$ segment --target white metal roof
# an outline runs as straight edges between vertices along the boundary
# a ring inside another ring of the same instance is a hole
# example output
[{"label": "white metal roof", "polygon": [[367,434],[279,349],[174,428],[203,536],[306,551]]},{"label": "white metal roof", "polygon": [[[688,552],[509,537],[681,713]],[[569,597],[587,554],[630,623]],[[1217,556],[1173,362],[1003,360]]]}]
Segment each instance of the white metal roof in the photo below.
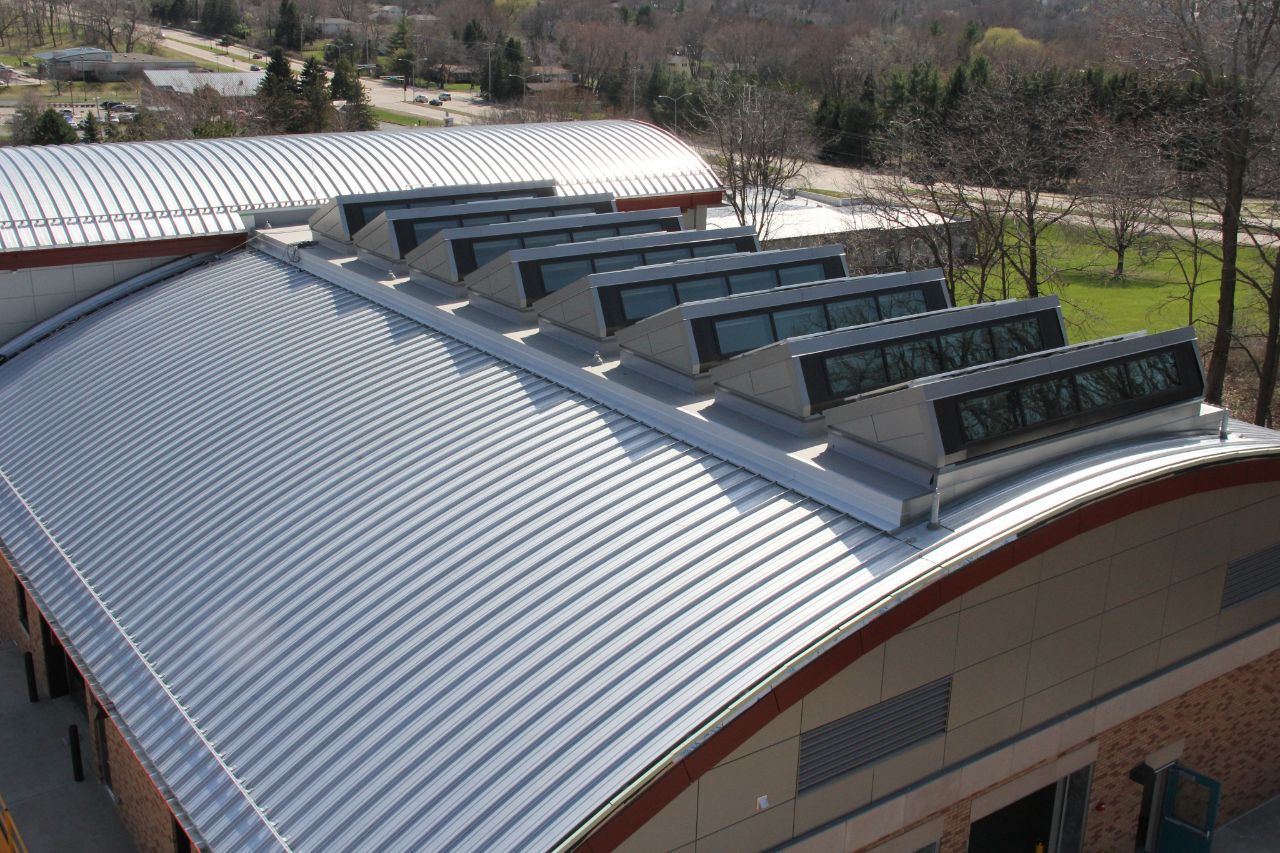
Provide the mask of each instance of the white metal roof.
[{"label": "white metal roof", "polygon": [[144,70],[143,74],[150,83],[157,88],[168,89],[177,93],[190,94],[202,88],[211,88],[221,96],[236,97],[254,95],[266,75],[266,71],[234,72],[195,72],[185,69],[171,70]]},{"label": "white metal roof", "polygon": [[660,129],[635,121],[601,121],[465,127],[442,129],[105,144],[92,146],[37,146],[0,148],[0,251],[7,251],[236,232],[244,230],[240,213],[316,206],[337,195],[424,187],[555,179],[564,195],[611,192],[620,197],[660,195],[716,190],[719,185],[710,169],[690,147]]},{"label": "white metal roof", "polygon": [[633,779],[662,766],[702,729],[937,565],[1000,543],[1021,523],[1129,481],[1217,458],[1278,450],[1273,432],[1248,433],[1233,442],[1183,435],[1032,473],[1022,491],[1010,483],[972,508],[956,507],[957,534],[885,533],[652,425],[682,422],[671,410],[623,412],[624,395],[587,394],[606,380],[566,367],[554,381],[478,348],[488,335],[382,307],[414,301],[385,287],[370,298],[247,250],[109,304],[0,364],[0,542],[182,817],[214,848],[525,850],[551,847],[603,810]]}]

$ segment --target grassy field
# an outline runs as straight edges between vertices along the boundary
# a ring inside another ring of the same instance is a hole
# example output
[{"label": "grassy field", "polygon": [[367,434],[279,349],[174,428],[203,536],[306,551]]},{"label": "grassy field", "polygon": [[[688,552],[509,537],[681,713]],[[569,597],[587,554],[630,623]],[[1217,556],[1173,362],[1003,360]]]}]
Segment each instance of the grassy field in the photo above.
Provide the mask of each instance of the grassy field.
[{"label": "grassy field", "polygon": [[379,122],[409,127],[420,126],[441,127],[445,124],[441,120],[426,118],[420,119],[378,107],[373,107],[372,111]]},{"label": "grassy field", "polygon": [[[1126,258],[1126,274],[1121,280],[1113,276],[1115,256],[1092,243],[1086,230],[1070,226],[1056,226],[1047,231],[1041,251],[1046,269],[1057,271],[1053,281],[1044,291],[1061,296],[1071,339],[1076,341],[1143,330],[1160,331],[1188,324],[1189,319],[1184,278],[1174,251],[1186,258],[1190,255],[1185,247],[1171,248],[1150,240],[1146,251],[1131,249]],[[1195,293],[1195,316],[1198,322],[1214,316],[1217,308],[1220,265],[1206,258],[1201,273],[1202,284]],[[1262,308],[1242,281],[1236,292],[1240,319],[1249,322],[1261,322]],[[1241,251],[1242,268],[1263,277],[1268,273],[1255,253]],[[1011,295],[1022,295],[1022,290],[1012,270],[1007,273]],[[1000,284],[997,270],[996,288]]]}]

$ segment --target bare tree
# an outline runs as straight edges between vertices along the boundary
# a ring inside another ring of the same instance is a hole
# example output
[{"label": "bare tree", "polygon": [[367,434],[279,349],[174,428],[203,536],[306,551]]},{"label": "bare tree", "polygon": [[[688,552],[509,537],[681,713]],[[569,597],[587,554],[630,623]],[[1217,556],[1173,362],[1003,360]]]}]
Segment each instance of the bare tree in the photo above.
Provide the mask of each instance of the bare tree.
[{"label": "bare tree", "polygon": [[1280,69],[1280,0],[1127,0],[1128,25],[1117,28],[1124,54],[1139,59],[1176,81],[1191,80],[1195,102],[1180,113],[1185,119],[1180,140],[1195,140],[1195,153],[1213,173],[1217,187],[1214,194],[1222,243],[1222,273],[1216,328],[1207,371],[1206,400],[1220,403],[1233,341],[1241,216],[1252,162],[1269,140],[1261,127],[1269,123],[1267,106],[1275,90]]},{"label": "bare tree", "polygon": [[791,97],[771,89],[720,81],[709,88],[696,111],[696,120],[706,129],[706,142],[713,152],[713,163],[727,191],[728,198],[741,224],[754,226],[764,240],[768,238],[775,213],[790,184],[803,173],[806,163],[813,155],[815,148],[812,128]]},{"label": "bare tree", "polygon": [[1157,208],[1168,189],[1158,151],[1147,149],[1111,129],[1099,129],[1097,143],[1092,147],[1087,168],[1088,193],[1081,202],[1079,211],[1097,243],[1115,256],[1114,277],[1125,277],[1127,255],[1130,249],[1161,229]]}]

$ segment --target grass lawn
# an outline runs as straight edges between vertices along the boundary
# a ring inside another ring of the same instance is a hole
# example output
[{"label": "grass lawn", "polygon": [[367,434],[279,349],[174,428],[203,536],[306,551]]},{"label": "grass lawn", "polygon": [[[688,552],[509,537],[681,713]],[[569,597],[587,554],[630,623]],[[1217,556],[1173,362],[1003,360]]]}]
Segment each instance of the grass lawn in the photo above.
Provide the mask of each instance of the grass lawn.
[{"label": "grass lawn", "polygon": [[379,122],[409,127],[422,126],[443,127],[444,123],[440,120],[428,118],[417,118],[378,107],[373,107],[372,111]]},{"label": "grass lawn", "polygon": [[803,191],[824,196],[843,199],[846,198],[851,198],[851,194],[847,192],[831,189],[807,186],[801,188]]},{"label": "grass lawn", "polygon": [[[1070,226],[1056,226],[1047,231],[1042,248],[1046,268],[1059,270],[1055,283],[1044,290],[1061,296],[1072,342],[1142,330],[1157,332],[1188,324],[1185,282],[1171,248],[1162,253],[1151,248],[1145,259],[1136,247],[1126,254],[1126,277],[1117,280],[1113,275],[1115,256],[1093,244],[1086,230]],[[1195,293],[1197,320],[1213,317],[1217,309],[1220,265],[1206,258],[1201,274],[1202,284]],[[1263,319],[1262,310],[1251,290],[1241,281],[1237,289],[1238,318],[1259,324]],[[1241,267],[1263,276],[1265,267],[1255,254],[1241,250]],[[1022,295],[1012,270],[1008,275],[1011,294]],[[1188,249],[1177,247],[1186,258]]]}]

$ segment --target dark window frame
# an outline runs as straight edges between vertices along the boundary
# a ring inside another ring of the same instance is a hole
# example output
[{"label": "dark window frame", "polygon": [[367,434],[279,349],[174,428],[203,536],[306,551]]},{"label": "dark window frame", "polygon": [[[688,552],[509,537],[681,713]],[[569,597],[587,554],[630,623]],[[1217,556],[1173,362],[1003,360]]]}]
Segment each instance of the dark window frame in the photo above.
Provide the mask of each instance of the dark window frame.
[{"label": "dark window frame", "polygon": [[17,604],[17,615],[19,624],[28,635],[30,634],[30,619],[25,588],[15,576],[14,580]]},{"label": "dark window frame", "polygon": [[[567,205],[528,208],[514,211],[494,211],[466,214],[458,214],[452,217],[458,223],[441,227],[425,235],[419,235],[417,227],[425,222],[448,218],[445,211],[438,208],[454,206],[437,205],[422,209],[426,211],[434,211],[435,215],[425,214],[421,217],[394,220],[390,223],[395,231],[396,242],[403,258],[419,246],[425,243],[441,231],[453,228],[473,227],[489,224],[506,224],[540,218],[553,218],[560,216],[599,214],[615,212],[612,202],[581,203],[578,207]],[[501,218],[497,221],[468,224],[470,220],[496,216]],[[545,199],[563,200],[570,197],[549,196]],[[459,204],[481,200],[469,198]],[[528,213],[537,213],[539,216],[529,217]]]},{"label": "dark window frame", "polygon": [[353,235],[374,220],[382,213],[395,210],[418,209],[428,210],[433,208],[475,202],[514,199],[556,198],[554,187],[497,188],[478,191],[473,194],[465,192],[457,195],[442,195],[438,197],[398,199],[392,200],[342,203],[342,214],[348,227],[348,234]]},{"label": "dark window frame", "polygon": [[671,289],[675,305],[683,304],[677,286],[684,281],[720,278],[724,280],[727,294],[731,292],[729,282],[730,276],[747,272],[773,272],[774,284],[770,287],[756,292],[767,292],[781,287],[778,270],[821,263],[825,278],[803,283],[812,283],[846,277],[841,255],[816,258],[808,258],[716,272],[695,272],[663,279],[628,283],[598,288],[597,292],[605,322],[605,335],[613,335],[619,330],[647,318],[628,319],[622,309],[621,291],[630,288],[650,287],[656,285],[665,285]]},{"label": "dark window frame", "polygon": [[[969,460],[1007,449],[1091,426],[1116,420],[1176,402],[1203,396],[1203,380],[1195,350],[1190,341],[1179,343],[1053,372],[934,401],[934,411],[945,454],[964,452]],[[969,400],[1005,392],[1016,394],[1020,389],[1068,377],[1075,388],[1076,412],[973,440],[965,440],[958,408]],[[1127,364],[1166,354],[1173,354],[1177,378],[1174,385],[1149,394],[1144,394],[1089,409],[1080,406],[1079,387],[1074,380],[1078,375],[1110,366],[1121,366],[1127,372]]]},{"label": "dark window frame", "polygon": [[833,324],[830,307],[856,299],[869,298],[876,307],[878,319],[883,320],[905,315],[884,316],[878,297],[894,295],[907,291],[921,291],[924,297],[925,313],[950,307],[946,295],[945,286],[939,282],[923,282],[854,294],[849,294],[810,301],[799,301],[782,305],[754,309],[694,319],[691,323],[691,330],[699,363],[704,371],[746,351],[725,352],[719,347],[714,324],[724,321],[762,315],[768,315],[774,341],[781,340],[773,316],[775,312],[816,304],[822,306],[828,323],[828,330],[851,327]]},{"label": "dark window frame", "polygon": [[[674,233],[682,230],[678,220],[663,216],[626,223],[617,223],[610,225],[585,225],[566,229],[549,226],[544,230],[524,232],[516,235],[474,236],[450,241],[457,274],[461,278],[480,268],[475,255],[474,244],[481,241],[506,238],[520,240],[520,248],[545,248],[547,244],[531,247],[526,245],[527,238],[564,232],[569,239],[553,245],[571,245],[590,242],[600,239],[611,239],[623,236],[621,229],[641,224],[650,224],[655,226],[653,231],[645,233]],[[579,241],[574,235],[587,231],[607,231],[612,233]]]},{"label": "dark window frame", "polygon": [[963,331],[986,330],[1032,320],[1037,322],[1041,338],[1039,351],[1060,347],[1066,344],[1057,309],[1042,309],[1030,313],[945,328],[930,332],[812,354],[801,358],[801,368],[811,409],[815,413],[841,404],[859,395],[875,391],[879,388],[869,388],[850,394],[837,391],[832,386],[828,363],[830,359],[869,350],[880,350],[886,384],[878,387],[887,387],[899,383],[886,379],[891,375],[884,351],[888,346],[900,346],[923,340],[933,341],[941,373],[963,368],[949,368],[942,360],[941,340],[946,336]]},{"label": "dark window frame", "polygon": [[[690,259],[699,259],[695,252],[695,247],[709,245],[732,244],[735,252],[747,252],[755,247],[755,239],[750,237],[739,237],[702,241],[671,246],[659,246],[644,248],[620,249],[616,251],[588,255],[582,258],[590,263],[593,273],[602,271],[597,268],[598,259],[639,254],[642,262],[632,267],[606,270],[602,272],[619,271],[621,269],[633,269],[659,262],[649,262],[647,252],[677,248],[687,248],[690,252]],[[521,261],[519,267],[527,305],[553,292],[546,289],[542,269],[548,263],[578,259],[576,258],[551,258],[538,261]],[[673,230],[665,233],[679,233]]]}]

